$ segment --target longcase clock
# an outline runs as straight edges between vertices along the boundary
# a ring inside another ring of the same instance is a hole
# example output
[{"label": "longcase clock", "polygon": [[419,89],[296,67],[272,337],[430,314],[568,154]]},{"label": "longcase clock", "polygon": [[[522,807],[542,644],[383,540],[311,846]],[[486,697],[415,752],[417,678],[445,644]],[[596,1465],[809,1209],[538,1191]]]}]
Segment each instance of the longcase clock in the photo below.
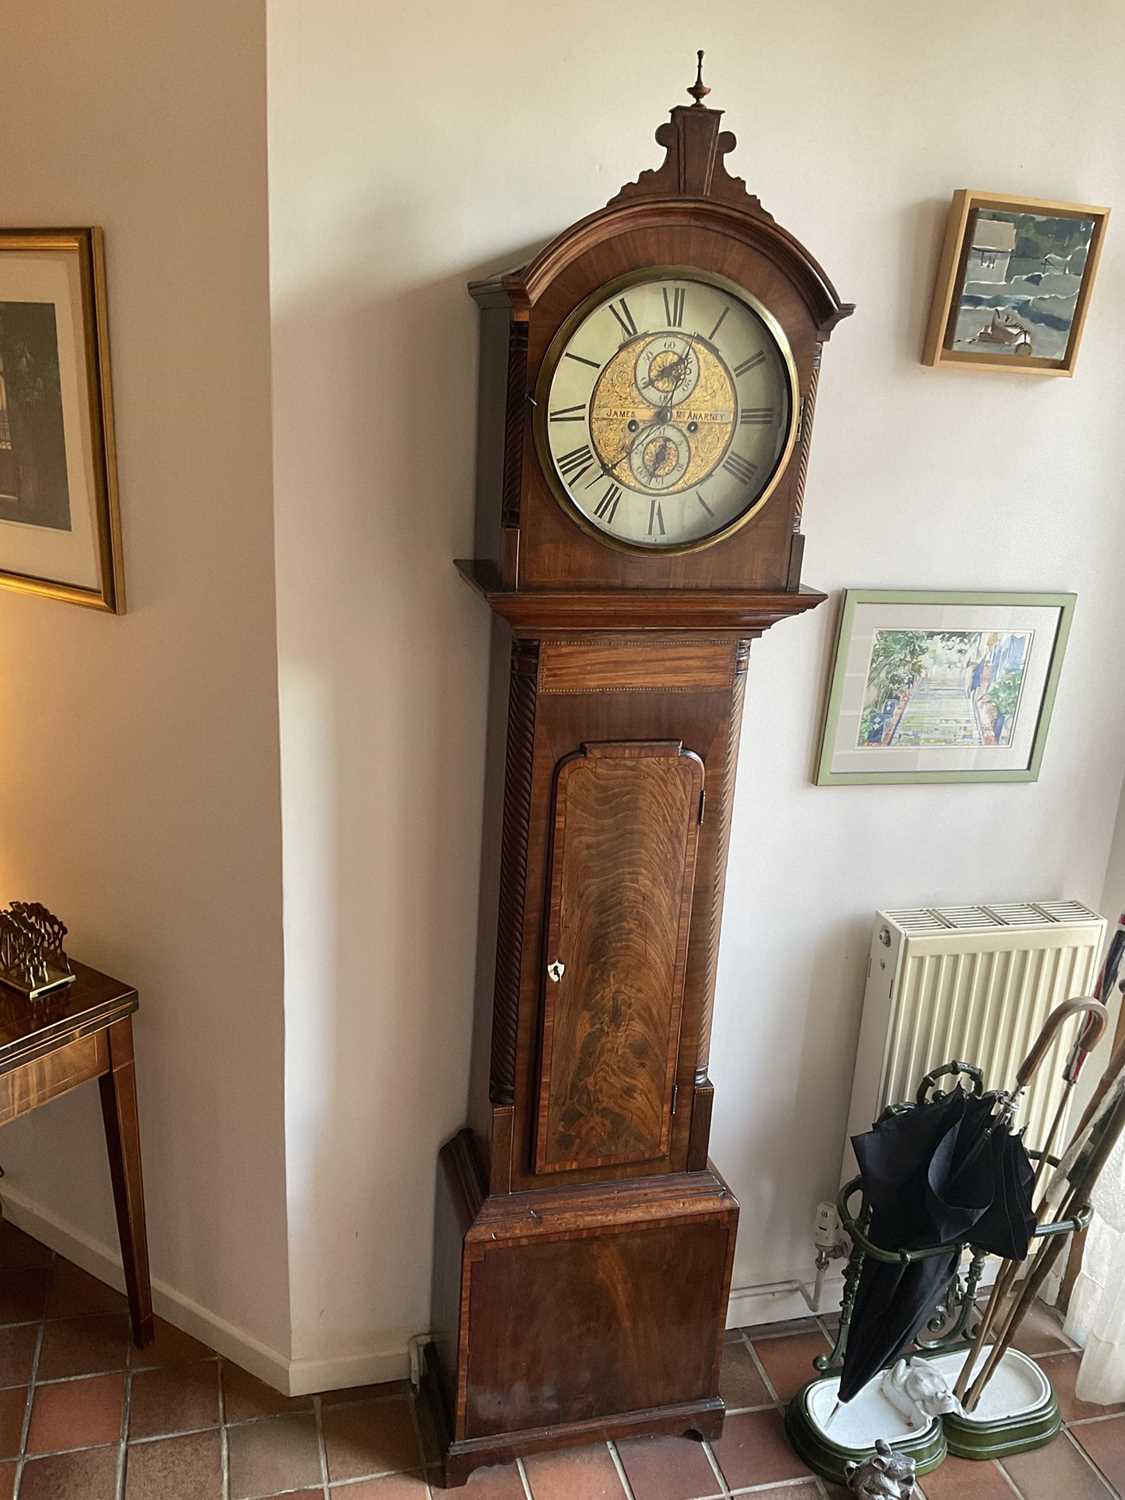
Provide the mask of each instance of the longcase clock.
[{"label": "longcase clock", "polygon": [[802,504],[822,343],[851,306],[842,303],[820,266],[723,165],[734,143],[700,78],[656,134],[667,158],[517,270],[471,286],[482,328],[476,559],[457,565],[494,611],[495,629],[481,954],[469,1123],[440,1153],[432,1329],[425,1384],[441,1435],[445,1484],[461,1485],[475,1467],[579,1441],[655,1433],[719,1434],[724,1414],[717,1381],[739,1206],[707,1155],[712,1105],[708,1053],[734,780],[750,644],[766,628],[823,600],[801,584]]}]

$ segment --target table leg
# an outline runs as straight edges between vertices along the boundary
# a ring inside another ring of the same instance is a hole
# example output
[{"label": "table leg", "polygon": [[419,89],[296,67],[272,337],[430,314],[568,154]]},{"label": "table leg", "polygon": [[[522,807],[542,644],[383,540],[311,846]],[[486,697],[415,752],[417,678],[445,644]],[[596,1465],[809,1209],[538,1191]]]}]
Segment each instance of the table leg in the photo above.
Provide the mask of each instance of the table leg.
[{"label": "table leg", "polygon": [[106,1033],[110,1055],[110,1070],[99,1079],[104,1125],[134,1343],[140,1348],[152,1341],[154,1332],[146,1230],[131,1018],[127,1017],[110,1026]]}]

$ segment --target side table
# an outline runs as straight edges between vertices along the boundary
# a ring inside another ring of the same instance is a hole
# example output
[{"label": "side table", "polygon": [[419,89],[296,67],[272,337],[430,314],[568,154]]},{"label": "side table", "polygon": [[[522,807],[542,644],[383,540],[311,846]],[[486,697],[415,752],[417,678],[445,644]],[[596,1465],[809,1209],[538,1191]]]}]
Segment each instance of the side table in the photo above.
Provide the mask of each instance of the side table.
[{"label": "side table", "polygon": [[0,1127],[85,1082],[98,1079],[133,1339],[140,1348],[153,1339],[153,1316],[146,1232],[131,1015],[138,1007],[138,993],[131,986],[74,961],[75,982],[34,1002],[0,985]]}]

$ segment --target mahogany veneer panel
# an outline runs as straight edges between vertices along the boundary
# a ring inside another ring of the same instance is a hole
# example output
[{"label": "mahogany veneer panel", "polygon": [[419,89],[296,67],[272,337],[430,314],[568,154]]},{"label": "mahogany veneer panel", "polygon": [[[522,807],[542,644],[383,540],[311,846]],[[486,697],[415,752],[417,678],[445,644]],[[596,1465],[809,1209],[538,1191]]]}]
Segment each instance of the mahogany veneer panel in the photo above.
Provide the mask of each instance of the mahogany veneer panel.
[{"label": "mahogany veneer panel", "polygon": [[734,674],[730,643],[715,639],[655,640],[640,636],[631,639],[551,641],[544,647],[539,689],[543,694],[609,691],[668,691],[670,681],[675,691],[730,688]]},{"label": "mahogany veneer panel", "polygon": [[66,1044],[57,1052],[0,1075],[0,1125],[5,1124],[79,1085],[105,1073],[109,1067],[108,1045],[105,1031]]},{"label": "mahogany veneer panel", "polygon": [[[714,1344],[709,1332],[717,1316],[729,1239],[729,1223],[717,1214],[692,1221],[625,1230],[609,1226],[580,1237],[558,1236],[485,1251],[470,1270],[469,1312],[476,1329],[489,1335],[475,1339],[469,1358],[465,1431],[471,1437],[586,1420],[603,1413],[679,1404],[713,1393]],[[673,1283],[681,1292],[670,1298]]]},{"label": "mahogany veneer panel", "polygon": [[565,962],[561,977],[545,984],[536,1166],[542,1172],[642,1162],[667,1155],[679,1037],[685,962],[703,781],[703,762],[676,742],[595,744],[568,758],[557,773],[546,957]]},{"label": "mahogany veneer panel", "polygon": [[718,1388],[724,1323],[739,1206],[713,1166],[700,1171],[485,1196],[485,1177],[467,1129],[442,1148],[438,1180],[433,1325],[436,1340],[428,1352],[427,1390],[432,1411],[441,1428],[445,1485],[460,1485],[475,1467],[594,1438],[691,1431],[717,1437],[725,1410]]}]

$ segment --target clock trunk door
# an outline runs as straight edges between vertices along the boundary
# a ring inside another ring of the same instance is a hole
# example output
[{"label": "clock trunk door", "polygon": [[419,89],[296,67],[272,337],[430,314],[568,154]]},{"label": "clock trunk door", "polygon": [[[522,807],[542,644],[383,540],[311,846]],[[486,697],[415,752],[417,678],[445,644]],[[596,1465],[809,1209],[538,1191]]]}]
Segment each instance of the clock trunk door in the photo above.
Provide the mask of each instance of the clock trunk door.
[{"label": "clock trunk door", "polygon": [[704,768],[701,759],[676,741],[624,741],[588,745],[562,762],[555,782],[535,1143],[535,1171],[550,1173],[653,1163],[669,1155]]}]

